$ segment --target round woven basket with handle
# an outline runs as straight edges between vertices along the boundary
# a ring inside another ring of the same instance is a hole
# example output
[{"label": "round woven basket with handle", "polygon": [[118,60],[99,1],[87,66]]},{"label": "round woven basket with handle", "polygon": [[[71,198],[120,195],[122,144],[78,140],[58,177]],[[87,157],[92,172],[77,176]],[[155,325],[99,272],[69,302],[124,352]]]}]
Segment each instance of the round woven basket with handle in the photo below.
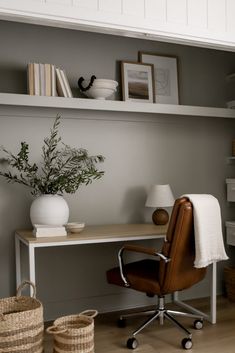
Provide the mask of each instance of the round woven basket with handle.
[{"label": "round woven basket with handle", "polygon": [[54,338],[54,347],[53,353],[94,353],[94,317],[99,313],[95,310],[86,310],[79,314],[66,316],[59,318],[54,321],[53,326],[48,327],[47,330],[48,333],[53,334]]},{"label": "round woven basket with handle", "polygon": [[[0,299],[0,353],[39,353],[43,352],[43,333],[44,329],[43,314],[43,308],[41,302],[36,299],[36,289],[34,284],[29,281],[24,281],[17,290],[16,296],[7,298]],[[21,290],[28,285],[32,286],[34,290],[33,297],[21,296]]]}]

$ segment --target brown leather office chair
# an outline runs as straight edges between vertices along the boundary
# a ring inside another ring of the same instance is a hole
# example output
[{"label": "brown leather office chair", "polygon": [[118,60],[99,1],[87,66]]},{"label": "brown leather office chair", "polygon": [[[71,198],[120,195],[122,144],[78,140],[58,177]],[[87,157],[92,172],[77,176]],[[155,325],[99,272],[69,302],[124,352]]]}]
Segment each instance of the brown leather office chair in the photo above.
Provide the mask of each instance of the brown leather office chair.
[{"label": "brown leather office chair", "polygon": [[[187,198],[183,197],[176,200],[172,211],[165,242],[160,253],[155,250],[133,245],[126,245],[121,248],[118,255],[119,261],[119,267],[114,268],[107,271],[107,279],[109,283],[137,290],[145,293],[150,296],[158,295],[158,305],[156,309],[147,321],[132,333],[132,337],[127,340],[127,348],[133,349],[138,346],[138,342],[135,337],[142,330],[155,319],[159,319],[161,325],[166,318],[186,333],[187,337],[183,339],[181,343],[184,349],[190,349],[192,346],[192,334],[177,321],[175,320],[174,316],[187,316],[195,319],[194,324],[194,328],[199,329],[203,327],[203,317],[198,315],[165,309],[165,302],[164,298],[166,294],[171,294],[177,291],[183,290],[192,286],[203,279],[206,273],[206,268],[202,268],[198,269],[194,267],[195,252],[194,239],[193,212],[193,208],[191,203]],[[123,255],[125,251],[132,251],[157,256],[158,259],[149,258],[126,264],[124,264]],[[126,316],[120,316],[119,324],[124,324]]]}]

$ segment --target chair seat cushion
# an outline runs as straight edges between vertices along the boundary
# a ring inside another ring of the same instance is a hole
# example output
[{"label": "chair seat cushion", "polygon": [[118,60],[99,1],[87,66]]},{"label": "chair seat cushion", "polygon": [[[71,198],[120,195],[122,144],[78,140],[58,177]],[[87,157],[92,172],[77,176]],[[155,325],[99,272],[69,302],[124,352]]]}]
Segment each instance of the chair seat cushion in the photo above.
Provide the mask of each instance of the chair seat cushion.
[{"label": "chair seat cushion", "polygon": [[[149,294],[160,294],[160,288],[158,278],[157,278],[159,270],[159,261],[148,259],[139,261],[124,265],[124,273],[127,279],[130,284],[131,288]],[[109,283],[121,286],[125,286],[120,274],[120,269],[117,267],[107,271],[107,279],[108,283]]]}]

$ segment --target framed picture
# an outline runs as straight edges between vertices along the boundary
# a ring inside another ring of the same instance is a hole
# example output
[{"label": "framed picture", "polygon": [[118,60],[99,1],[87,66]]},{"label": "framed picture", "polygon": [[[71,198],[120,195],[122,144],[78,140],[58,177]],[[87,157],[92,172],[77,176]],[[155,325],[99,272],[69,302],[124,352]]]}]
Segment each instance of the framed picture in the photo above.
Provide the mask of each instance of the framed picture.
[{"label": "framed picture", "polygon": [[142,102],[153,103],[155,98],[154,89],[153,65],[149,64],[145,64],[136,62],[121,62],[122,87],[122,93],[124,101],[129,101]]},{"label": "framed picture", "polygon": [[140,62],[152,64],[154,66],[155,88],[155,103],[174,104],[179,104],[178,75],[178,61],[177,57],[171,56],[167,56],[149,53],[143,52],[139,52],[139,58]]}]

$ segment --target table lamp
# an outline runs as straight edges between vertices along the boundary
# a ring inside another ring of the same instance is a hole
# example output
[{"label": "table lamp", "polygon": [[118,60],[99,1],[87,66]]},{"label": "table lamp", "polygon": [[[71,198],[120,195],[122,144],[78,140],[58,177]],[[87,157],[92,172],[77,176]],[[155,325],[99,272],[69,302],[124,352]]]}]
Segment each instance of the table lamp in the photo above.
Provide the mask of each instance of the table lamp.
[{"label": "table lamp", "polygon": [[157,225],[164,225],[168,222],[169,218],[168,212],[164,209],[161,207],[169,207],[173,206],[175,200],[169,184],[165,184],[167,185],[154,185],[150,188],[145,205],[147,207],[156,207],[156,210],[153,212],[152,217],[153,222]]}]

